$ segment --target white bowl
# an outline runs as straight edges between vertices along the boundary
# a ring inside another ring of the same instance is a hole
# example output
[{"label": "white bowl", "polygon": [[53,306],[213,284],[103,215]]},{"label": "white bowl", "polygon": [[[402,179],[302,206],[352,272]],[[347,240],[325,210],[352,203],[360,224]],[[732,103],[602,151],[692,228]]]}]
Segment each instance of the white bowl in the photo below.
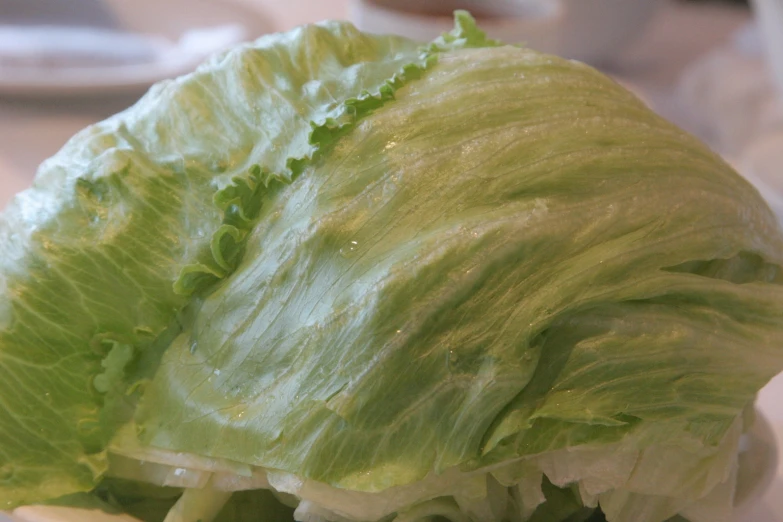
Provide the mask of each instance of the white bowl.
[{"label": "white bowl", "polygon": [[476,17],[480,27],[491,37],[509,43],[523,43],[536,50],[592,63],[607,62],[631,40],[639,35],[659,2],[655,0],[397,0],[350,0],[349,17],[361,29],[369,32],[399,34],[419,41],[429,41],[453,27],[453,10],[466,9]]}]

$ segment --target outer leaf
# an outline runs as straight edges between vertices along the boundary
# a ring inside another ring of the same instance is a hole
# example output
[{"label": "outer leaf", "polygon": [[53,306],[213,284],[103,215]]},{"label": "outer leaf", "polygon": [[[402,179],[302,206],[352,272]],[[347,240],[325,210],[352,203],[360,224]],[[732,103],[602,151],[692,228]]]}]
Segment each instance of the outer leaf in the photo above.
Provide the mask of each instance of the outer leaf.
[{"label": "outer leaf", "polygon": [[193,323],[171,346],[139,412],[144,441],[154,446],[248,462],[350,490],[377,491],[414,482],[456,466],[468,469],[572,447],[597,447],[631,437],[640,447],[669,444],[712,456],[756,390],[783,367],[783,290],[780,273],[783,249],[776,220],[754,189],[702,145],[650,112],[640,101],[588,67],[512,47],[446,51],[426,76],[396,91],[396,100],[375,111],[292,184],[266,200],[240,266],[205,301]]},{"label": "outer leaf", "polygon": [[[0,219],[0,435],[0,496],[6,507],[90,489],[106,467],[104,449],[115,425],[133,409],[133,397],[122,401],[124,387],[153,372],[161,353],[187,316],[179,314],[195,294],[231,272],[241,256],[244,241],[266,193],[291,180],[319,150],[361,115],[391,96],[397,84],[427,64],[417,45],[404,39],[363,35],[347,24],[328,23],[270,36],[211,60],[192,75],[158,85],[134,108],[81,132],[39,170],[34,188],[21,194]],[[91,383],[99,373],[98,388],[114,395],[104,397]],[[127,352],[108,352],[112,345],[129,347]]]}]

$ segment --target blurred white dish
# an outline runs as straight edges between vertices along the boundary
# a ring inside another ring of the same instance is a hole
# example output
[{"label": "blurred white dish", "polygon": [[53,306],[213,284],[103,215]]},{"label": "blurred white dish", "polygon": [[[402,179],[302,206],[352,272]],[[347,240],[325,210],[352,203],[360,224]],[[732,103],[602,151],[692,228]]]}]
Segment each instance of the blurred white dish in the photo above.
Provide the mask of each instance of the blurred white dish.
[{"label": "blurred white dish", "polygon": [[360,29],[377,33],[394,33],[422,41],[429,41],[453,27],[452,12],[456,9],[465,9],[471,12],[489,36],[510,43],[522,42],[534,49],[591,63],[601,63],[614,57],[628,41],[639,35],[654,10],[660,4],[655,0],[382,0],[352,0],[349,5],[350,18]]},{"label": "blurred white dish", "polygon": [[780,96],[783,100],[783,0],[754,0],[753,4],[756,15],[766,46],[768,62],[777,82]]},{"label": "blurred white dish", "polygon": [[681,78],[677,88],[682,110],[687,114],[685,126],[721,153],[733,157],[740,158],[746,149],[766,134],[783,127],[783,104],[776,95],[774,83],[764,62],[760,32],[756,23],[748,23],[735,33],[733,37],[722,46],[706,54],[688,67]]},{"label": "blurred white dish", "polygon": [[730,161],[736,169],[754,184],[783,224],[783,97],[778,96],[772,76],[764,61],[761,32],[757,24],[751,23],[739,30],[729,42],[707,54],[689,67],[680,80],[678,90],[681,113],[687,116],[679,123],[697,135]]},{"label": "blurred white dish", "polygon": [[0,95],[32,97],[38,96],[95,95],[139,93],[158,81],[183,74],[193,69],[209,55],[245,40],[253,39],[273,29],[259,12],[242,4],[226,0],[169,0],[163,3],[152,0],[105,0],[106,6],[117,19],[117,29],[62,26],[0,26]]},{"label": "blurred white dish", "polygon": [[779,221],[783,224],[783,126],[781,128],[767,133],[761,136],[745,149],[743,155],[739,158],[738,169],[754,184],[778,217]]},{"label": "blurred white dish", "polygon": [[765,415],[757,410],[754,424],[742,440],[743,451],[740,455],[739,460],[740,465],[737,480],[737,486],[735,500],[735,519],[742,519],[744,513],[752,509],[757,501],[764,496],[776,476],[779,455],[778,448],[780,441],[776,441],[776,435]]}]

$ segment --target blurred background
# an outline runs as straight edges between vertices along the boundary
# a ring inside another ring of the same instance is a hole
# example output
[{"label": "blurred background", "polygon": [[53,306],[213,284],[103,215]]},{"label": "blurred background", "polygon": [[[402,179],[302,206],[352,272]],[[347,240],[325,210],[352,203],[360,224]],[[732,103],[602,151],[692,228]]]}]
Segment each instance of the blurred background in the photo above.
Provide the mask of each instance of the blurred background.
[{"label": "blurred background", "polygon": [[451,26],[450,13],[457,7],[471,10],[488,33],[509,42],[526,42],[530,47],[585,61],[609,74],[637,94],[659,113],[703,139],[761,188],[771,205],[783,215],[783,95],[783,0],[667,0],[110,0],[0,0],[0,209],[15,193],[29,186],[38,165],[81,128],[132,105],[154,82],[186,73],[212,53],[264,34],[327,18],[349,19],[367,31],[399,33],[427,41]]}]

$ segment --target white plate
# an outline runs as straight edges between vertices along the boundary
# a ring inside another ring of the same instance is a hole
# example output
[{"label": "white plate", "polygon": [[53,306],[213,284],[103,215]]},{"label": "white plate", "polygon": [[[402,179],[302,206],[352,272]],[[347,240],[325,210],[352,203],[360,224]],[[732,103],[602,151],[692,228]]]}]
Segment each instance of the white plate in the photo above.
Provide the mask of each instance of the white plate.
[{"label": "white plate", "polygon": [[[103,0],[107,9],[116,21],[117,28],[107,28],[115,35],[102,34],[103,41],[123,45],[116,31],[123,31],[149,39],[151,44],[168,43],[170,48],[165,57],[144,63],[120,60],[88,66],[59,67],[6,65],[0,71],[0,96],[27,97],[82,96],[140,93],[157,81],[186,73],[195,68],[208,54],[245,40],[252,40],[272,30],[272,25],[259,11],[236,1],[226,0],[168,0],[161,2],[154,0]],[[128,55],[126,46],[113,54]],[[84,41],[91,37],[83,30]],[[134,44],[126,39],[125,46]],[[112,54],[101,48],[102,54]],[[69,30],[61,25],[58,30]]]}]

